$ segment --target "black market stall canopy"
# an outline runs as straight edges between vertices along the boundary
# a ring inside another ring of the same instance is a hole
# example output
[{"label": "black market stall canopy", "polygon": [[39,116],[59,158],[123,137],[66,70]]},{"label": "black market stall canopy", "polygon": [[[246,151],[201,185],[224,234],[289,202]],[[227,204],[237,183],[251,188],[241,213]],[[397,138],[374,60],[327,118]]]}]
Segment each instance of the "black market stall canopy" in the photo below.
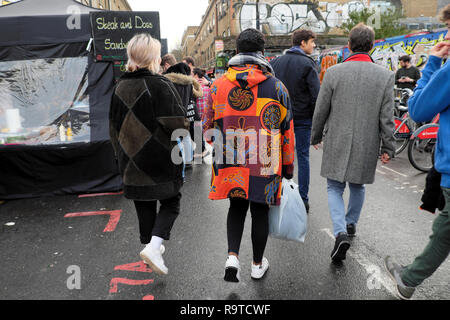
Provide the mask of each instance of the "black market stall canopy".
[{"label": "black market stall canopy", "polygon": [[[123,187],[109,139],[109,107],[115,79],[114,65],[118,62],[97,60],[93,49],[91,14],[104,14],[106,19],[112,12],[87,7],[73,0],[23,0],[0,8],[0,199],[13,199],[62,194],[72,194],[117,191]],[[124,42],[128,41],[132,34],[122,35]],[[127,12],[131,17],[135,12]],[[159,34],[159,15],[157,25]],[[112,37],[118,35],[111,31]],[[115,12],[120,15],[125,13]]]}]

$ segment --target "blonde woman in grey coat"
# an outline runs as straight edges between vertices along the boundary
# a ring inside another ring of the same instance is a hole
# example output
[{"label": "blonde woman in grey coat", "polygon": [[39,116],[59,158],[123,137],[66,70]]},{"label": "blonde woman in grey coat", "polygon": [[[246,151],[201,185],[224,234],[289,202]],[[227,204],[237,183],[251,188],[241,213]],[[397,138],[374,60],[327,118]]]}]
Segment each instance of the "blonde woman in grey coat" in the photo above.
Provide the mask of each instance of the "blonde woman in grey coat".
[{"label": "blonde woman in grey coat", "polygon": [[[394,84],[394,73],[375,64],[369,54],[374,44],[375,34],[372,28],[360,23],[351,30],[349,37],[349,47],[352,55],[342,63],[327,70],[319,94],[313,119],[311,143],[317,149],[323,139],[323,154],[321,172],[321,176],[327,178],[328,190],[328,203],[336,242],[331,254],[332,261],[343,261],[346,257],[346,253],[350,246],[349,237],[355,236],[356,228],[364,202],[365,194],[365,184],[370,184],[374,182],[376,168],[381,146],[381,160],[385,165],[394,155],[394,144],[393,135],[394,129],[393,114],[394,98],[393,94]],[[349,205],[346,211],[342,195],[348,182],[350,193]]]}]

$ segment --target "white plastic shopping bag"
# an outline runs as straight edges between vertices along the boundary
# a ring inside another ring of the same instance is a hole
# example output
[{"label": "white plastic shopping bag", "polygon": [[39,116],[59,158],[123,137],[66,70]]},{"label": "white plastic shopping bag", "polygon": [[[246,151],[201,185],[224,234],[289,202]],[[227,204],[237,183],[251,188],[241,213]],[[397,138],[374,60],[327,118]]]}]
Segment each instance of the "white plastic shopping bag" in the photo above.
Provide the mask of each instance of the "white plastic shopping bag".
[{"label": "white plastic shopping bag", "polygon": [[292,180],[282,179],[282,193],[280,206],[271,206],[269,213],[269,235],[275,238],[285,240],[290,240],[300,242],[304,242],[307,230],[307,215],[305,206],[299,193],[298,185]]}]

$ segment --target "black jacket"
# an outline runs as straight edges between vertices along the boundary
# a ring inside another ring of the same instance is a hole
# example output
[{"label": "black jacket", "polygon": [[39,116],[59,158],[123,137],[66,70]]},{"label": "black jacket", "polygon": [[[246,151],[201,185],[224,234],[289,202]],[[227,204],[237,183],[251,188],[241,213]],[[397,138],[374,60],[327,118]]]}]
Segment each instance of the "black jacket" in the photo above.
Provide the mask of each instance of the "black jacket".
[{"label": "black jacket", "polygon": [[153,73],[145,69],[141,69],[137,71],[125,73],[116,84],[112,98],[109,117],[110,121],[110,137],[118,162],[119,170],[123,179],[124,187],[124,194],[128,199],[139,200],[161,200],[170,198],[177,195],[183,183],[182,170],[183,164],[176,165],[172,160],[172,150],[177,147],[177,142],[170,139],[174,129],[189,129],[189,124],[186,119],[186,114],[182,106],[180,97],[172,83],[164,77]]},{"label": "black jacket", "polygon": [[423,195],[421,199],[423,203],[420,207],[423,211],[424,210],[428,211],[434,214],[436,209],[442,211],[445,205],[445,201],[443,193],[440,185],[441,181],[441,174],[433,167],[428,173],[426,179],[426,183]]},{"label": "black jacket", "polygon": [[289,92],[293,112],[294,120],[301,120],[312,119],[314,112],[316,102],[320,88],[320,82],[316,62],[308,56],[299,52],[289,50],[286,54],[271,61],[276,77],[283,82]]},{"label": "black jacket", "polygon": [[[194,117],[196,121],[200,120],[199,113],[197,109],[196,103],[196,99],[203,96],[202,88],[200,84],[191,76],[191,72],[189,66],[184,63],[178,63],[168,69],[164,76],[172,82],[179,94],[181,98],[183,106],[186,112],[192,112],[187,108],[192,108],[194,111]],[[191,117],[188,113],[188,117],[191,118]]]}]

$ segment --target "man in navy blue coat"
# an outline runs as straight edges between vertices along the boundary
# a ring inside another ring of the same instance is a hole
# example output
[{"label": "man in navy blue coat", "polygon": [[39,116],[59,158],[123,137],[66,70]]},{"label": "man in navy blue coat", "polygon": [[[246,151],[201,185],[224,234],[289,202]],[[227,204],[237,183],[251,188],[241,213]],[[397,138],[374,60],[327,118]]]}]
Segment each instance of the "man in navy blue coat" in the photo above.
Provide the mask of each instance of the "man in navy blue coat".
[{"label": "man in navy blue coat", "polygon": [[320,82],[316,62],[309,56],[314,52],[316,35],[311,30],[296,30],[292,36],[292,41],[293,47],[288,50],[285,55],[278,57],[271,62],[275,72],[275,76],[284,83],[289,92],[292,105],[294,120],[294,127],[296,143],[296,149],[298,161],[298,177],[299,191],[308,213],[309,211],[309,198],[308,198],[310,174],[309,157],[310,141],[312,121],[316,102],[320,88]]}]

